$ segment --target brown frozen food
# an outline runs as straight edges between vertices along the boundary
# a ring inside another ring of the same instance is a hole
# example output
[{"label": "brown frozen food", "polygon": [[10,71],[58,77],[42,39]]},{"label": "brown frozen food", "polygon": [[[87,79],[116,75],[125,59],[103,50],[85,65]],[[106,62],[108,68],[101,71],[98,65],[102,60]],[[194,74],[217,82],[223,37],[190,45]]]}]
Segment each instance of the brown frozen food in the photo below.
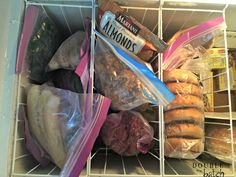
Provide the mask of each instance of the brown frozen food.
[{"label": "brown frozen food", "polygon": [[196,139],[199,138],[203,138],[204,136],[204,134],[203,127],[201,127],[198,125],[193,124],[189,123],[173,123],[165,126],[165,135],[167,138],[180,137],[188,137]]},{"label": "brown frozen food", "polygon": [[128,15],[119,5],[115,3],[111,0],[98,0],[99,8],[98,22],[100,32],[112,40],[128,53],[133,54],[137,56],[141,59],[145,61],[149,61],[157,56],[157,53],[163,52],[167,47],[166,43],[159,38],[154,34],[147,28],[140,23],[134,18]]},{"label": "brown frozen food", "polygon": [[101,135],[103,140],[106,145],[107,146],[117,153],[121,155],[128,156],[130,156],[138,154],[139,152],[146,153],[148,152],[152,145],[154,132],[152,128],[140,113],[133,111],[121,111],[121,112],[108,115],[107,119],[104,124],[101,131]]},{"label": "brown frozen food", "polygon": [[114,110],[130,110],[135,108],[146,103],[150,103],[150,97],[154,97],[152,93],[141,80],[138,76],[129,66],[116,56],[106,43],[99,38],[98,37],[96,41],[95,54],[95,86],[98,92],[101,93],[112,100],[111,107]]},{"label": "brown frozen food", "polygon": [[165,139],[165,149],[164,147],[165,156],[170,157],[186,159],[194,159],[198,157],[204,149],[204,143],[203,139],[198,139],[180,138],[169,138]]},{"label": "brown frozen food", "polygon": [[166,83],[166,85],[173,93],[177,95],[182,94],[188,94],[197,96],[202,97],[203,92],[202,88],[198,86],[193,84],[180,82],[179,83],[175,82],[177,83]]},{"label": "brown frozen food", "polygon": [[176,95],[176,97],[170,104],[165,107],[165,111],[181,108],[196,108],[203,112],[204,110],[204,103],[202,99],[196,96],[190,95]]},{"label": "brown frozen food", "polygon": [[[224,162],[228,163],[232,163],[232,156],[231,158],[232,152],[232,144],[231,133],[230,126],[216,125],[211,125],[206,127],[206,150],[213,156]],[[236,126],[233,126],[233,137],[236,138]],[[233,143],[234,149],[234,155],[236,152],[236,143],[235,139]]]},{"label": "brown frozen food", "polygon": [[204,116],[203,112],[202,112],[195,108],[186,108],[182,109],[176,109],[168,111],[167,110],[164,114],[164,120],[166,124],[177,121],[179,122],[184,121],[192,122],[197,123],[202,125],[204,121]]},{"label": "brown frozen food", "polygon": [[170,71],[164,71],[163,76],[164,83],[165,82],[181,82],[190,83],[194,84],[199,85],[199,78],[192,72],[188,70],[178,69],[174,69]]}]

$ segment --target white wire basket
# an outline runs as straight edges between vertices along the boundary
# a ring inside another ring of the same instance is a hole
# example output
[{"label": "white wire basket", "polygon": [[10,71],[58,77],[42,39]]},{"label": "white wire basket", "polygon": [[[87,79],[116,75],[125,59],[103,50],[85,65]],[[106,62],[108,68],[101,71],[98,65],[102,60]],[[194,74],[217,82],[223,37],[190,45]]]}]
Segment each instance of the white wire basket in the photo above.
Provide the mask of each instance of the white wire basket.
[{"label": "white wire basket", "polygon": [[[206,151],[198,158],[193,160],[185,160],[168,158],[164,157],[164,137],[163,108],[159,106],[159,121],[152,121],[151,123],[156,125],[159,129],[159,135],[153,139],[160,146],[153,152],[149,152],[145,155],[141,154],[133,157],[123,157],[116,154],[111,150],[105,147],[101,147],[93,151],[89,157],[86,166],[80,176],[96,176],[103,177],[130,176],[134,177],[169,176],[203,176],[205,170],[212,170],[206,164],[218,163],[222,164],[221,168],[216,170],[220,170],[224,172],[225,176],[234,176],[233,132],[233,119],[236,119],[235,114],[232,112],[230,83],[227,82],[227,88],[223,90],[214,90],[208,94],[216,94],[221,92],[225,93],[224,101],[220,104],[214,106],[215,112],[205,112],[205,124],[217,124],[227,126],[231,129],[232,165],[223,163],[213,157],[211,153]],[[133,1],[120,1],[124,9],[161,38],[167,40],[177,31],[196,25],[218,16],[225,16],[225,11],[228,5],[208,5],[197,4],[194,6],[182,6],[169,2],[151,0],[153,1],[131,0]],[[17,95],[17,112],[15,122],[14,141],[12,158],[12,168],[11,177],[26,176],[39,177],[54,176],[58,176],[61,170],[53,164],[43,167],[37,162],[27,150],[24,144],[24,138],[23,129],[24,121],[18,118],[18,114],[20,107],[26,106],[24,87],[25,75],[20,75],[17,79],[18,88]],[[26,6],[31,5],[42,6],[45,10],[50,18],[60,27],[67,36],[74,33],[77,29],[84,29],[83,18],[89,16],[92,20],[92,27],[95,28],[96,15],[97,11],[97,4],[93,1],[53,1],[33,0],[20,3]],[[204,79],[206,80],[219,77],[224,74],[228,82],[230,79],[227,48],[226,31],[224,31],[224,45],[226,53],[225,61],[227,66],[224,72],[212,76]],[[94,45],[95,35],[92,31],[91,38],[91,56],[94,57]],[[159,67],[157,71],[160,78],[162,79],[162,72],[160,64],[162,59],[162,55],[158,55]],[[22,22],[23,17],[20,17],[19,26]],[[198,164],[198,169],[193,166]]]}]

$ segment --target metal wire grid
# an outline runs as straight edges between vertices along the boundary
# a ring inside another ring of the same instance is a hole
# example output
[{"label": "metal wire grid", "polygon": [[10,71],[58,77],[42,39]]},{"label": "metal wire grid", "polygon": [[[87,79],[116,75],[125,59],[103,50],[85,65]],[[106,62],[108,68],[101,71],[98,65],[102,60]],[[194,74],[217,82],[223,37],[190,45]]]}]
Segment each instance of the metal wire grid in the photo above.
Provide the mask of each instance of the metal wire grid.
[{"label": "metal wire grid", "polygon": [[[175,159],[166,159],[164,156],[164,134],[160,133],[158,138],[156,138],[156,141],[160,140],[159,143],[160,148],[158,153],[149,152],[147,156],[150,156],[156,163],[156,167],[160,169],[159,174],[153,174],[148,171],[139,156],[133,157],[138,163],[138,168],[142,169],[142,174],[127,174],[126,164],[124,159],[126,158],[121,156],[121,163],[123,174],[112,174],[106,173],[108,165],[109,165],[107,159],[109,150],[105,147],[105,161],[103,171],[102,173],[93,173],[93,167],[91,166],[93,161],[99,154],[103,150],[102,148],[93,154],[91,154],[87,163],[87,169],[85,173],[90,176],[149,176],[161,176],[161,174],[168,176],[172,175],[179,176],[183,176],[179,170],[180,167],[173,166],[173,161],[177,161],[183,165],[187,163],[182,163],[183,161]],[[225,9],[221,10],[203,9],[194,9],[172,8],[163,8],[161,3],[161,6],[156,8],[150,8],[136,7],[124,6],[126,11],[135,10],[140,10],[144,11],[141,21],[144,23],[147,19],[146,17],[148,13],[156,11],[158,14],[158,19],[157,23],[154,23],[151,29],[153,32],[157,32],[159,37],[163,38],[162,37],[166,35],[172,27],[172,23],[175,19],[177,12],[189,12],[190,15],[184,20],[179,29],[183,29],[189,25],[192,21],[191,18],[197,13],[203,13],[206,19],[216,15],[225,15]],[[16,172],[16,165],[17,161],[22,161],[22,163],[29,158],[30,160],[30,154],[27,153],[16,156],[16,152],[19,147],[18,142],[23,142],[24,138],[17,136],[18,132],[18,126],[24,120],[19,120],[17,116],[17,122],[15,126],[15,139],[13,161],[12,176],[57,176],[59,172],[58,168],[52,164],[51,167],[41,170],[45,172],[42,174],[38,174],[38,169],[42,167],[38,164],[36,164],[31,168],[26,171]],[[80,13],[80,18],[83,19],[83,13],[81,9],[92,9],[92,13],[91,15],[94,23],[92,25],[93,29],[95,29],[95,21],[96,17],[95,10],[96,5],[93,0],[92,6],[77,5],[59,4],[41,3],[31,2],[27,2],[27,4],[38,5],[42,6],[43,8],[51,6],[54,7],[58,7],[58,11],[60,11],[63,17],[68,30],[71,35],[72,32],[71,27],[68,19],[64,11],[65,7],[77,8]],[[229,108],[228,117],[228,123],[224,123],[212,122],[206,121],[206,124],[219,124],[229,126],[231,131],[231,138],[233,141],[233,133],[232,131],[233,127],[231,102],[230,89],[230,84],[231,83],[227,82],[228,88],[225,90],[228,92],[228,104],[224,105],[215,106],[215,109],[222,108]],[[160,132],[164,132],[163,109],[160,105],[159,110],[159,116],[161,124],[158,122],[152,122],[158,124]],[[226,63],[227,67],[226,71],[219,74],[213,75],[214,78],[218,77],[222,75],[226,75],[229,81],[228,58],[227,50],[226,51]],[[162,80],[162,75],[161,64],[162,56],[160,53],[158,57],[159,62],[158,73],[159,76]],[[91,53],[94,57],[94,40],[95,38],[93,30],[92,34]],[[20,96],[18,96],[18,112],[19,110],[19,106],[25,106],[26,103],[20,101]],[[170,14],[170,18],[164,21],[163,16],[166,12]],[[212,92],[216,93],[226,91],[224,90],[215,90]],[[195,162],[203,164],[203,162],[195,158]],[[18,95],[20,95],[21,89],[20,86],[18,90]],[[233,144],[231,141],[232,147],[232,158],[233,156]],[[224,31],[224,40],[226,37],[226,31]],[[225,41],[225,49],[227,49],[227,45],[226,40]],[[19,83],[21,83],[21,76],[19,76]],[[232,173],[234,170],[234,165],[232,165]],[[199,175],[187,174],[193,176],[197,176]],[[211,153],[206,151],[204,152],[209,154]],[[235,162],[232,159],[232,164]],[[204,79],[211,79],[211,77]],[[90,71],[93,72],[93,69]],[[230,177],[230,171],[229,174]]]}]

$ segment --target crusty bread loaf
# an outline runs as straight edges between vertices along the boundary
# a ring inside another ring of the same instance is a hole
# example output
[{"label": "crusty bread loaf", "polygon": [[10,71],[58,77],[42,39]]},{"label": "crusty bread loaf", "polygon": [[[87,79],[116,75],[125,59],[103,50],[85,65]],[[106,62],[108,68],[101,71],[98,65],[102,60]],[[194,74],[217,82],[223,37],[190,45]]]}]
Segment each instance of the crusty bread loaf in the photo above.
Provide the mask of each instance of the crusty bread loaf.
[{"label": "crusty bread loaf", "polygon": [[204,121],[204,116],[203,112],[202,112],[195,108],[186,108],[182,109],[176,109],[168,111],[165,112],[164,116],[164,120],[166,124],[173,122],[179,121],[183,121],[194,122],[200,124],[202,124]]},{"label": "crusty bread loaf", "polygon": [[193,159],[199,156],[204,149],[204,144],[203,139],[196,139],[178,138],[168,138],[166,139],[165,140],[165,147],[164,152],[165,150],[165,156],[170,157],[188,159]]},{"label": "crusty bread loaf", "polygon": [[176,97],[170,104],[165,107],[165,111],[181,108],[196,108],[203,112],[204,110],[204,103],[202,99],[196,96],[190,95],[176,95]]},{"label": "crusty bread loaf", "polygon": [[193,124],[189,123],[172,123],[174,124],[169,124],[165,126],[165,136],[168,137],[184,137],[199,138],[203,138],[204,136],[204,134],[203,127],[201,127],[198,125]]},{"label": "crusty bread loaf", "polygon": [[171,91],[175,94],[177,95],[182,94],[188,94],[197,96],[202,97],[203,91],[201,87],[194,84],[181,82],[179,83],[175,82],[177,83],[172,82],[174,83],[166,83],[166,85],[170,90]]},{"label": "crusty bread loaf", "polygon": [[168,82],[181,82],[190,83],[194,84],[199,85],[199,80],[197,76],[195,74],[188,70],[178,69],[174,69],[170,71],[164,71],[163,76],[163,81],[167,83]]},{"label": "crusty bread loaf", "polygon": [[[206,127],[206,148],[209,153],[224,162],[228,163],[232,163],[231,152],[232,154],[231,139],[231,135],[230,126],[211,125]],[[236,126],[234,126],[233,129],[233,133],[234,139],[236,136]],[[236,141],[234,141],[234,153],[236,153]]]}]

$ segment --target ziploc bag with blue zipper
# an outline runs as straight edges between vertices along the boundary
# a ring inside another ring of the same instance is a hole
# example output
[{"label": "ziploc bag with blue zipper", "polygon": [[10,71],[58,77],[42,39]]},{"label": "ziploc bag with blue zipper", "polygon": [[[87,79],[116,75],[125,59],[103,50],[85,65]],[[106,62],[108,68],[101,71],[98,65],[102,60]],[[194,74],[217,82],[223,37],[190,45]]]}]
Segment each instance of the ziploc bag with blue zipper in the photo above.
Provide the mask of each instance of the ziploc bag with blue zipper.
[{"label": "ziploc bag with blue zipper", "polygon": [[122,50],[115,45],[110,40],[106,38],[96,31],[97,38],[96,42],[95,53],[95,86],[98,92],[103,94],[112,100],[111,108],[114,110],[129,110],[146,103],[150,103],[154,105],[162,104],[164,106],[170,103],[175,97],[169,90],[155,75],[146,65],[136,60],[127,54]]}]

